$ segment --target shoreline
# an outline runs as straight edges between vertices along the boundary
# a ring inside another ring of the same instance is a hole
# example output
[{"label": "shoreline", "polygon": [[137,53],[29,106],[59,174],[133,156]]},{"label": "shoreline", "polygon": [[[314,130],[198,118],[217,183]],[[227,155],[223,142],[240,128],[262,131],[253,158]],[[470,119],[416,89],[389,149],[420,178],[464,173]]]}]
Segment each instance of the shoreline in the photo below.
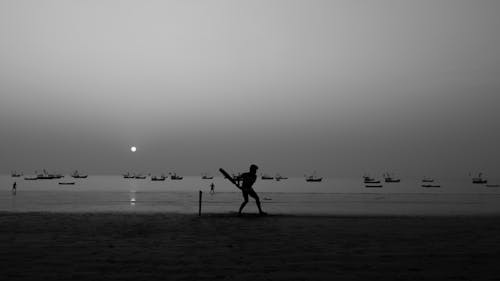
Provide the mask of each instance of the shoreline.
[{"label": "shoreline", "polygon": [[0,210],[0,217],[5,216],[14,215],[67,216],[83,216],[88,215],[101,216],[130,216],[173,216],[191,218],[235,218],[235,219],[248,217],[265,218],[319,218],[340,219],[344,218],[355,219],[373,219],[380,218],[395,219],[399,218],[412,219],[425,219],[470,218],[498,218],[500,223],[500,213],[482,213],[464,214],[460,213],[454,214],[387,214],[383,213],[377,214],[362,214],[358,213],[354,214],[308,213],[267,213],[267,215],[259,215],[258,212],[244,213],[239,217],[237,211],[223,212],[210,212],[204,213],[200,216],[196,213],[165,211],[143,210],[123,210],[111,211],[107,210],[103,211],[99,210],[95,211],[32,211],[10,211]]},{"label": "shoreline", "polygon": [[[483,194],[472,196],[462,194],[458,195],[402,194],[294,194],[268,194],[264,193],[261,200],[264,210],[271,214],[283,215],[326,216],[460,216],[489,216],[500,215],[500,197],[496,195],[487,195]],[[0,194],[0,211],[13,212],[46,212],[57,213],[61,212],[82,213],[90,212],[101,213],[115,212],[132,213],[173,213],[198,214],[198,197],[196,193],[120,192],[105,193],[80,191],[76,192],[65,191],[57,192],[22,192],[18,191],[18,195]],[[202,214],[221,213],[229,213],[237,211],[242,201],[241,194],[237,193],[219,193],[215,196],[203,196],[202,209]],[[250,213],[257,212],[255,202],[251,199],[244,211]]]}]

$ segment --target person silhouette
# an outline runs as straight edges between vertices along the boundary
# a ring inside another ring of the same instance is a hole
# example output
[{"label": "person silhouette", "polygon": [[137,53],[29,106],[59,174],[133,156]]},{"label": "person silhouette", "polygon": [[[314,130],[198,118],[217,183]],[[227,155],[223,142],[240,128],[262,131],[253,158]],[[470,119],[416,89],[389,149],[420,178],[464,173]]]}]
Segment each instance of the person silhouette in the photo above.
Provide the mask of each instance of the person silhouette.
[{"label": "person silhouette", "polygon": [[262,210],[259,197],[255,191],[252,187],[255,182],[257,178],[257,174],[256,173],[258,169],[257,165],[252,164],[249,169],[249,172],[241,174],[239,178],[241,179],[241,186],[240,186],[244,200],[239,209],[238,215],[241,215],[243,209],[248,202],[248,197],[249,195],[255,199],[259,212],[259,214],[264,215],[266,215],[266,213],[262,211]]},{"label": "person silhouette", "polygon": [[15,196],[17,192],[17,182],[14,182],[12,188],[12,192]]},{"label": "person silhouette", "polygon": [[210,186],[210,193],[212,196],[215,192],[214,188],[215,186],[213,182],[212,182]]}]

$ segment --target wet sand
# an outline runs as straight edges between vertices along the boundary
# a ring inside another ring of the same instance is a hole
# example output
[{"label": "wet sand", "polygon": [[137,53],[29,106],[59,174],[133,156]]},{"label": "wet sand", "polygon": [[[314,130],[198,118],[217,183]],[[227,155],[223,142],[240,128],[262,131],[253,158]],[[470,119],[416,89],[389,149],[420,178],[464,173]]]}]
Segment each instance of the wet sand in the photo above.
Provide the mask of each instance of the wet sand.
[{"label": "wet sand", "polygon": [[4,280],[500,280],[500,217],[494,216],[427,217],[307,216],[274,216],[260,217],[253,215],[238,217],[233,214],[217,214],[201,216],[176,214],[92,213],[0,213],[0,270]]}]

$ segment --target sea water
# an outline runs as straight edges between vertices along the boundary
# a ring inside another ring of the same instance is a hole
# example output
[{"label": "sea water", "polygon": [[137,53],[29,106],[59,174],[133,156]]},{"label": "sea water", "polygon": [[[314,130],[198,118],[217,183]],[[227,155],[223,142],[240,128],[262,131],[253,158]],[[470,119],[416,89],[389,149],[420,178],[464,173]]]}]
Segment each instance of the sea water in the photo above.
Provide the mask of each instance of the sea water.
[{"label": "sea water", "polygon": [[[308,183],[302,178],[290,178],[280,181],[258,179],[254,187],[260,196],[264,210],[273,214],[350,215],[483,215],[500,214],[500,188],[490,187],[471,183],[470,179],[442,179],[433,184],[440,184],[441,188],[423,188],[420,179],[404,179],[399,183],[381,183],[383,188],[366,188],[361,178],[327,178],[318,183]],[[221,213],[236,212],[242,201],[241,193],[225,179],[216,177],[212,180],[204,180],[199,177],[186,177],[182,180],[151,181],[150,179],[125,179],[121,176],[111,176],[92,175],[85,179],[74,179],[67,176],[63,179],[27,181],[22,178],[13,178],[4,174],[0,179],[0,211],[99,212],[170,212],[194,214],[198,212],[199,191],[202,191],[202,213]],[[258,212],[252,198],[244,211],[251,213]],[[59,185],[58,182],[74,181],[76,185]],[[17,191],[15,195],[11,191],[13,182],[17,182]],[[211,182],[215,184],[215,194],[209,194]],[[498,183],[493,179],[489,179],[491,184]]]}]

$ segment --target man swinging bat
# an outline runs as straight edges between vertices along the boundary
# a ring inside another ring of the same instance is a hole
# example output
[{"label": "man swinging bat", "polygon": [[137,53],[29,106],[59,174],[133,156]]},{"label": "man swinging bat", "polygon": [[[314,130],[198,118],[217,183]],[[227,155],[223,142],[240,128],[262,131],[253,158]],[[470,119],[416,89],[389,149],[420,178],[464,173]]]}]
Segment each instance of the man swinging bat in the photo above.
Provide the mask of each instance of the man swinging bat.
[{"label": "man swinging bat", "polygon": [[244,173],[239,176],[238,180],[242,182],[240,186],[224,169],[219,169],[224,176],[240,189],[241,189],[244,200],[239,209],[238,215],[241,215],[243,209],[248,202],[248,197],[249,195],[255,199],[260,215],[267,215],[262,210],[259,197],[255,191],[252,187],[255,182],[257,178],[257,171],[258,167],[252,164],[250,167],[249,172]]}]

